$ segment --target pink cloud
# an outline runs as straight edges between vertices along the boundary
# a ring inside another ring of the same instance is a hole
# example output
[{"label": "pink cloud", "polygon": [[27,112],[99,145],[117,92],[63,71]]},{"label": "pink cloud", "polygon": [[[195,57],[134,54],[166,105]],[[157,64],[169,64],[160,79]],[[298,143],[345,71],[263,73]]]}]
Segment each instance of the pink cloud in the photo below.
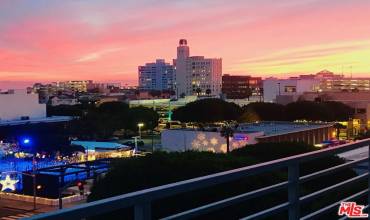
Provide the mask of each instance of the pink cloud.
[{"label": "pink cloud", "polygon": [[[0,75],[0,80],[45,81],[72,79],[91,79],[101,81],[119,80],[134,83],[137,77],[137,66],[163,57],[169,61],[175,57],[178,38],[187,38],[191,47],[191,54],[212,57],[223,57],[224,72],[234,73],[231,67],[237,62],[258,57],[267,56],[278,51],[313,45],[338,42],[365,40],[370,36],[368,25],[370,5],[361,1],[351,4],[329,4],[318,1],[285,1],[273,2],[265,0],[261,2],[251,1],[249,5],[242,1],[237,1],[233,4],[225,3],[221,1],[212,1],[207,5],[187,2],[180,4],[173,3],[160,5],[156,7],[112,7],[108,4],[102,5],[86,4],[58,5],[59,7],[7,23],[0,23],[0,73],[8,73]],[[295,57],[315,57],[315,54],[296,54]],[[293,54],[283,58],[289,60]],[[339,53],[342,51],[330,51],[330,53]],[[248,72],[248,67],[243,71]]]}]

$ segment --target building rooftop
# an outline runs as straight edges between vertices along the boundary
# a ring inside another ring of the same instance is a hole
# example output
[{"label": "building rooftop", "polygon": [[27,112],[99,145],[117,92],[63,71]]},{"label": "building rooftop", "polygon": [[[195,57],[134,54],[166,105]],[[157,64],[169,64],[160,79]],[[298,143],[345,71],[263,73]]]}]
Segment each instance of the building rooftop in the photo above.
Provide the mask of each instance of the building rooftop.
[{"label": "building rooftop", "polygon": [[129,148],[130,147],[119,143],[113,142],[105,142],[87,141],[71,141],[71,144],[84,146],[83,147],[88,150],[99,150],[97,149],[103,150],[101,149],[110,150],[116,150],[125,148]]},{"label": "building rooftop", "polygon": [[70,116],[53,116],[51,117],[37,118],[33,118],[26,120],[6,120],[0,121],[0,126],[11,126],[27,124],[31,124],[46,123],[63,122],[70,121],[74,118]]},{"label": "building rooftop", "polygon": [[[326,127],[330,127],[334,124],[330,123],[325,123],[303,122],[296,122],[274,121],[265,121],[261,122],[251,123],[246,123],[240,124],[235,132],[246,133],[256,133],[261,132],[264,134],[260,137],[266,137],[286,134],[309,130],[322,128]],[[206,127],[201,130],[198,128],[182,128],[170,129],[172,130],[195,131],[216,132],[220,132],[220,127],[216,127]]]},{"label": "building rooftop", "polygon": [[245,132],[264,132],[264,137],[268,136],[272,136],[286,134],[294,132],[303,131],[321,128],[326,127],[331,127],[333,123],[311,123],[305,122],[307,123],[299,122],[285,122],[269,121],[266,121],[262,122],[250,123],[240,124],[238,130]]}]

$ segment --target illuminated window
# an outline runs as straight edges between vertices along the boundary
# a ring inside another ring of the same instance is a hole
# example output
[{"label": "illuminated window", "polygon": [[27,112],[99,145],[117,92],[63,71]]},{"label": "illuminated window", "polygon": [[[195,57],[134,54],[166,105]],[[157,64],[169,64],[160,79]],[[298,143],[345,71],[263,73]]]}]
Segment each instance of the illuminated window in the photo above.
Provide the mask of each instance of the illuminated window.
[{"label": "illuminated window", "polygon": [[294,86],[285,86],[284,91],[289,93],[293,93],[296,92],[296,87]]}]

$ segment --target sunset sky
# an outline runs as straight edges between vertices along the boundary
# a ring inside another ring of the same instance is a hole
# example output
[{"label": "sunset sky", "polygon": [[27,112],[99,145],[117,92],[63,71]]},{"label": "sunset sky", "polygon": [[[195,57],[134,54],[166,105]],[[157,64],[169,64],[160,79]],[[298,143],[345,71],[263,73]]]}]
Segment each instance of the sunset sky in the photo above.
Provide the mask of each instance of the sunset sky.
[{"label": "sunset sky", "polygon": [[18,87],[36,82],[87,79],[104,82],[110,81],[127,83],[132,85],[137,83],[137,66],[163,57],[171,63],[176,54],[176,47],[180,38],[187,38],[191,55],[203,55],[207,57],[223,57],[223,73],[284,77],[301,73],[315,73],[323,69],[328,69],[337,73],[350,74],[352,65],[353,76],[370,76],[370,0],[193,0],[4,0],[0,0],[0,87]]}]

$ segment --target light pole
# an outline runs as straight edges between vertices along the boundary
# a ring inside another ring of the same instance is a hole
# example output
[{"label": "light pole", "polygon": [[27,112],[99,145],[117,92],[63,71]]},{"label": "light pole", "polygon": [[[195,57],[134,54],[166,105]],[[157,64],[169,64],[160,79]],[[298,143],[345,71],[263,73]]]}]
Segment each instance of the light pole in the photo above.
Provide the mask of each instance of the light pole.
[{"label": "light pole", "polygon": [[139,123],[137,124],[139,133],[139,137],[141,140],[141,127],[145,126],[144,125],[144,123]]},{"label": "light pole", "polygon": [[136,136],[132,138],[134,138],[134,145],[135,143],[134,150],[134,154],[135,156],[138,151],[138,145],[137,141],[139,137],[140,136]]}]

